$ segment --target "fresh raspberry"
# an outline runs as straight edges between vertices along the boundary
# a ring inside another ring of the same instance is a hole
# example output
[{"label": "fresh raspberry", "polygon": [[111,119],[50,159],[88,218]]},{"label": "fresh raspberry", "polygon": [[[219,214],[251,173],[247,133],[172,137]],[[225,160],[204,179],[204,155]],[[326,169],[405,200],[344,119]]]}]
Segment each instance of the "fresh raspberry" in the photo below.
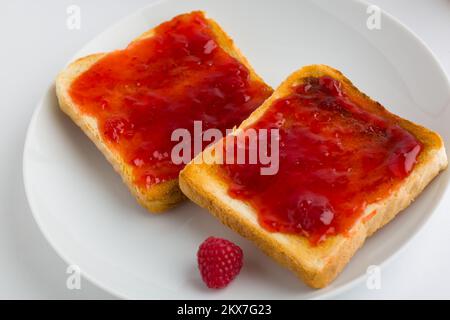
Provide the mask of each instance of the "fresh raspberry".
[{"label": "fresh raspberry", "polygon": [[227,286],[240,272],[243,262],[243,253],[240,247],[229,241],[221,238],[209,237],[201,244],[197,253],[198,262],[198,266],[203,280],[209,288],[213,288],[218,289]]}]

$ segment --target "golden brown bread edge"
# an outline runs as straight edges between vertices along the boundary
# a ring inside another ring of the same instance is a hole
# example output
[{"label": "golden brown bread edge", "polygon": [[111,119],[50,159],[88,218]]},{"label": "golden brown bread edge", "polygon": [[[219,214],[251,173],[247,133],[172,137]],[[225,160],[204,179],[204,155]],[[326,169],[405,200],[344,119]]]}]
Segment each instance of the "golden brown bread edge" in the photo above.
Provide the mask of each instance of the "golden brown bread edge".
[{"label": "golden brown bread edge", "polygon": [[[238,129],[244,128],[258,119],[271,105],[273,101],[290,93],[291,87],[306,77],[330,76],[342,82],[344,90],[352,100],[368,111],[393,120],[410,132],[422,143],[424,147],[412,172],[387,198],[369,205],[361,217],[347,235],[339,235],[330,237],[316,246],[311,246],[303,236],[269,232],[258,225],[255,211],[248,205],[227,195],[227,184],[217,175],[218,165],[197,164],[193,161],[182,170],[179,180],[181,189],[186,196],[199,205],[207,209],[224,224],[253,242],[268,255],[291,270],[308,285],[314,288],[323,288],[333,281],[368,237],[390,221],[416,198],[437,174],[447,166],[447,157],[442,139],[438,134],[393,114],[361,92],[339,71],[324,65],[310,65],[295,72],[285,80],[268,100],[245,120]],[[207,158],[211,148],[204,151]]]},{"label": "golden brown bread edge", "polygon": [[[107,54],[105,53],[101,53],[91,55],[78,59],[65,68],[57,77],[56,82],[56,92],[60,107],[83,131],[104,155],[141,205],[150,211],[154,213],[165,211],[173,207],[186,198],[179,189],[178,178],[168,181],[146,188],[136,186],[133,181],[132,167],[126,163],[118,154],[110,149],[104,142],[98,129],[97,123],[96,119],[82,114],[69,95],[69,88],[74,80],[98,61]],[[257,74],[244,56],[231,39],[213,19],[207,18],[217,42],[226,52],[246,66],[250,73],[252,79],[264,82]],[[150,29],[132,41],[138,41],[145,38],[152,37],[154,33],[154,29]]]}]

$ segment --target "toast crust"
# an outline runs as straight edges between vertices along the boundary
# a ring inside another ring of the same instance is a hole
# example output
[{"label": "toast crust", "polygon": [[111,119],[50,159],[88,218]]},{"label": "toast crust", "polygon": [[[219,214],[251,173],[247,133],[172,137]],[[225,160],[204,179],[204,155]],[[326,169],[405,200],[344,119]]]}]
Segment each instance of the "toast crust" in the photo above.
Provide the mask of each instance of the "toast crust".
[{"label": "toast crust", "polygon": [[358,249],[363,245],[365,240],[377,230],[389,222],[412,202],[441,170],[447,167],[447,158],[443,142],[439,135],[421,126],[399,117],[389,112],[380,104],[361,92],[345,77],[339,71],[324,65],[311,65],[298,70],[286,79],[266,102],[251,114],[249,118],[242,123],[238,130],[252,124],[268,110],[274,101],[289,94],[292,86],[298,84],[302,78],[311,77],[329,76],[342,82],[343,89],[350,98],[366,110],[392,120],[415,136],[424,145],[413,170],[387,198],[369,205],[347,235],[338,235],[330,237],[316,246],[311,246],[306,238],[298,235],[268,232],[258,224],[256,212],[246,203],[228,196],[227,185],[217,172],[219,166],[190,162],[180,174],[180,188],[186,196],[199,205],[207,209],[223,223],[246,238],[251,240],[268,255],[291,270],[308,285],[314,288],[323,288],[335,279]]},{"label": "toast crust", "polygon": [[[179,188],[178,179],[174,179],[157,184],[147,188],[137,187],[133,181],[132,168],[115,152],[111,150],[104,142],[102,138],[95,118],[81,113],[69,94],[69,89],[73,81],[106,55],[106,53],[88,55],[73,62],[62,71],[56,78],[56,92],[61,110],[67,114],[83,131],[95,144],[122,179],[140,204],[148,210],[154,213],[165,211],[173,207],[186,198]],[[206,18],[211,27],[216,41],[228,54],[236,59],[241,63],[249,70],[250,78],[264,83],[261,77],[257,75],[252,67],[231,39],[213,19]],[[152,37],[155,33],[154,29],[149,29],[131,42],[133,42]]]}]

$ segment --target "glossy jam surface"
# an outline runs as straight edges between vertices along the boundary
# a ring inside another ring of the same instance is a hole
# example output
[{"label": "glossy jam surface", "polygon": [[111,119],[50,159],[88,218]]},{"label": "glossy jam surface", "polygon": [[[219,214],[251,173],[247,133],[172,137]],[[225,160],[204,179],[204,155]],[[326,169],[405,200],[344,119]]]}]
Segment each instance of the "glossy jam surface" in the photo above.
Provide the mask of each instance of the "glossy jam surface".
[{"label": "glossy jam surface", "polygon": [[221,172],[232,183],[228,192],[232,197],[243,200],[252,205],[258,214],[259,223],[269,231],[297,234],[307,237],[312,244],[317,244],[330,235],[345,234],[362,214],[367,205],[387,195],[396,185],[410,173],[422,148],[420,143],[410,133],[394,123],[376,115],[365,111],[346,96],[341,87],[341,83],[329,77],[303,79],[302,84],[294,86],[292,95],[274,102],[270,109],[250,128],[279,128],[279,169],[276,175],[260,175],[260,165],[223,164]]},{"label": "glossy jam surface", "polygon": [[130,44],[126,49],[108,54],[75,80],[70,89],[71,98],[79,105],[82,112],[96,118],[103,138],[109,146],[119,152],[126,162],[133,166],[135,182],[144,188],[177,177],[184,164],[176,165],[171,161],[171,150],[177,141],[171,142],[172,131],[184,128],[192,133],[194,120],[202,121],[203,130],[210,128],[217,128],[223,131],[238,125],[272,93],[271,88],[261,82],[251,78],[249,70],[220,47],[210,25],[201,12],[178,16],[156,28],[154,36]]}]

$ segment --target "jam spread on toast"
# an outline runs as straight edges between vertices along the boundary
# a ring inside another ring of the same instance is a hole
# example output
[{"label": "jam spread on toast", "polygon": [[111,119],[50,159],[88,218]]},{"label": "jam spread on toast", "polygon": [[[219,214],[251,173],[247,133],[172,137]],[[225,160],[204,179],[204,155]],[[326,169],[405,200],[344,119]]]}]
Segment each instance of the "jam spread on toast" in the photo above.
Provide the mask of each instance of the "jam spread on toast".
[{"label": "jam spread on toast", "polygon": [[346,235],[355,222],[361,217],[367,205],[385,197],[410,173],[422,148],[421,143],[410,133],[391,120],[367,111],[356,103],[344,92],[342,83],[330,77],[324,76],[317,78],[304,78],[301,84],[293,86],[290,95],[273,102],[269,109],[254,123],[246,128],[279,129],[279,169],[276,175],[260,175],[260,164],[222,164],[219,172],[230,182],[228,192],[231,197],[240,199],[251,205],[257,213],[260,225],[269,231],[293,234],[299,234],[308,238],[313,246],[332,235],[341,234]]},{"label": "jam spread on toast", "polygon": [[137,185],[144,188],[177,177],[184,164],[176,165],[171,160],[171,151],[176,142],[171,140],[172,132],[176,129],[186,128],[192,135],[194,121],[202,121],[203,129],[216,128],[223,132],[238,125],[271,95],[272,89],[261,81],[252,77],[249,68],[228,53],[220,44],[215,28],[200,11],[187,14],[178,16],[154,29],[152,36],[131,43],[126,49],[110,53],[103,57],[73,82],[69,92],[72,99],[83,113],[96,118],[103,140],[133,168],[133,176]]}]

